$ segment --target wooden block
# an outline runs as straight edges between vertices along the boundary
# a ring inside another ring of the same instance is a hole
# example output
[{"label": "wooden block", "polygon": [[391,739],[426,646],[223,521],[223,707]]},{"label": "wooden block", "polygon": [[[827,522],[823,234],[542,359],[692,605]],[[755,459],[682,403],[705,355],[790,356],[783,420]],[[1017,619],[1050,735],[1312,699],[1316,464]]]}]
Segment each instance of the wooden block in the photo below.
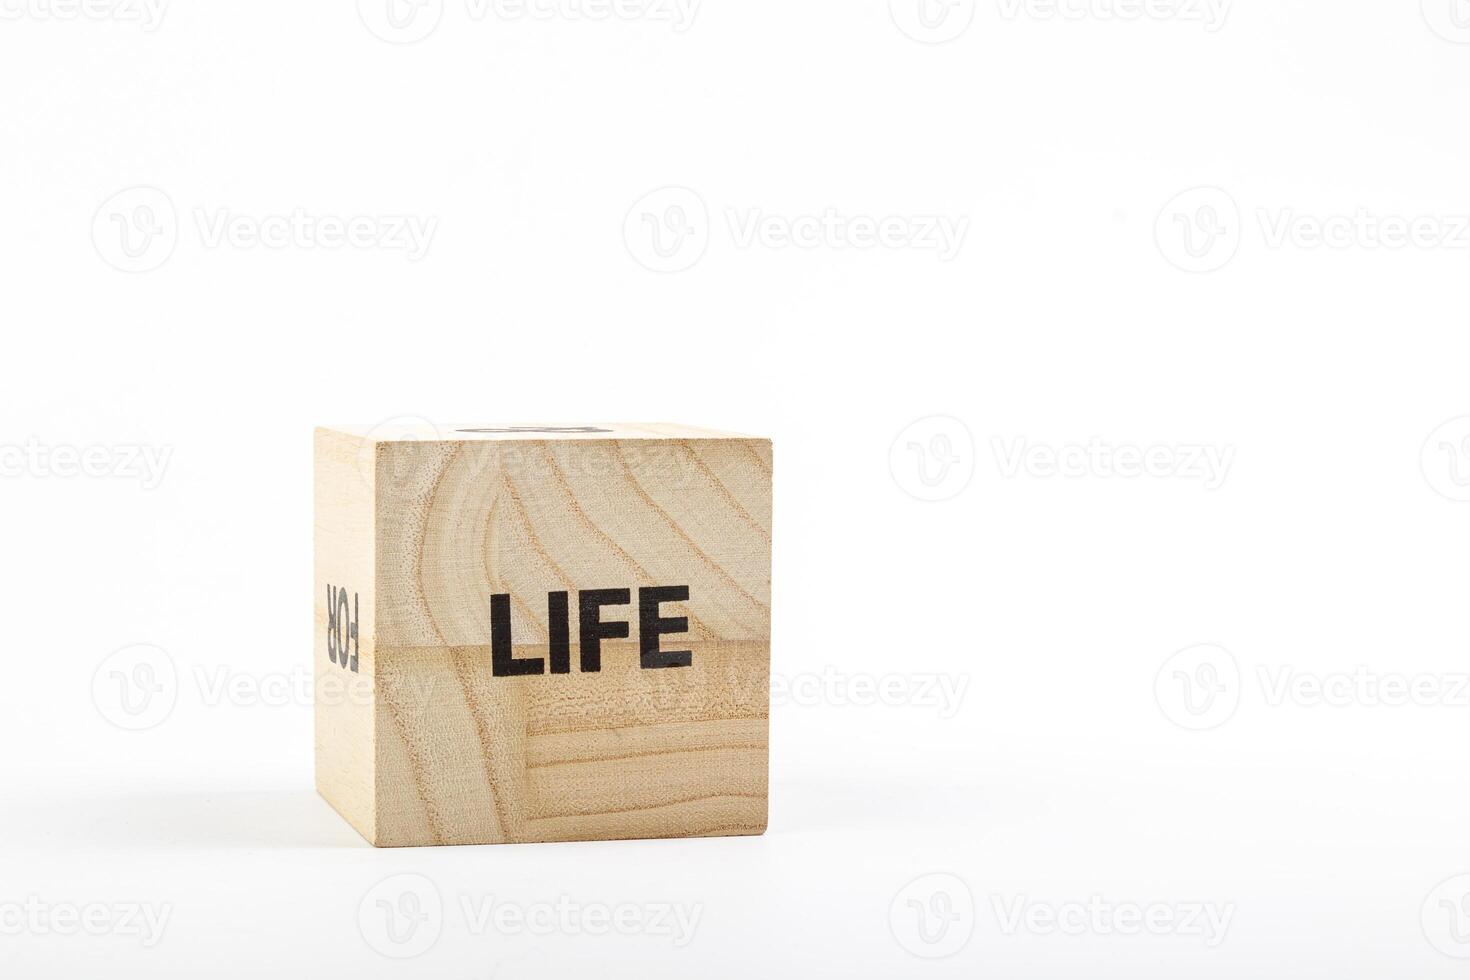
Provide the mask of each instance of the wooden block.
[{"label": "wooden block", "polygon": [[671,425],[611,424],[563,428],[470,426],[321,428],[316,431],[315,641],[317,786],[322,795],[375,846],[394,846],[760,834],[767,822],[772,453],[770,440]]}]

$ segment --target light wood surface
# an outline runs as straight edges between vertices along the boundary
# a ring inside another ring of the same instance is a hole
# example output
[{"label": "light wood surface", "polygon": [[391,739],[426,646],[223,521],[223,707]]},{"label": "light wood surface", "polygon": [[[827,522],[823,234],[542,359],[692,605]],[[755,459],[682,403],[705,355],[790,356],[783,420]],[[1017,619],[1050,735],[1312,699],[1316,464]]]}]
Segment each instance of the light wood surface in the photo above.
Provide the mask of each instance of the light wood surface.
[{"label": "light wood surface", "polygon": [[[375,706],[371,680],[374,675],[374,516],[372,472],[359,467],[360,439],[318,428],[315,438],[315,598],[314,647],[316,767],[318,791],[369,841],[376,840],[375,757]],[[332,661],[329,655],[328,626],[332,619],[328,606],[329,590],[345,589],[357,599],[357,673]]]},{"label": "light wood surface", "polygon": [[[766,828],[772,458],[770,441],[678,427],[608,424],[609,432],[475,433],[469,438],[376,439],[363,433],[319,430],[317,444],[317,675],[343,669],[330,661],[326,633],[330,584],[372,594],[359,615],[360,672],[371,681],[370,719],[357,699],[318,709],[318,786],[367,839],[382,846],[747,834]],[[687,618],[687,629],[656,636],[659,651],[689,651],[689,665],[645,669],[640,659],[640,588],[687,586],[688,600],[662,602],[658,616]],[[627,624],[626,638],[602,639],[598,672],[582,671],[580,590],[628,590],[630,604],[602,606],[600,621]],[[492,671],[491,596],[509,595],[512,656],[542,661],[543,674],[496,677]],[[570,672],[552,674],[549,592],[567,592]]]}]

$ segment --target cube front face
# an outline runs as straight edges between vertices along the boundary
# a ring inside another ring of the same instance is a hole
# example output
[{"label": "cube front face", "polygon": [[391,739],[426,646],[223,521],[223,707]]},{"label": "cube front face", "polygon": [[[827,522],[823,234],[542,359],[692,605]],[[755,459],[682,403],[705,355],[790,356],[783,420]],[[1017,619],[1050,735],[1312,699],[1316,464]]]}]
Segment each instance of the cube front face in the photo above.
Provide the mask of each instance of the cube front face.
[{"label": "cube front face", "polygon": [[[605,427],[612,432],[385,442],[319,429],[317,446],[318,784],[325,796],[373,843],[384,846],[753,834],[765,829],[767,807],[771,509],[771,447],[767,440],[715,436],[657,427]],[[370,678],[370,691],[329,698],[330,678],[354,674]]]}]

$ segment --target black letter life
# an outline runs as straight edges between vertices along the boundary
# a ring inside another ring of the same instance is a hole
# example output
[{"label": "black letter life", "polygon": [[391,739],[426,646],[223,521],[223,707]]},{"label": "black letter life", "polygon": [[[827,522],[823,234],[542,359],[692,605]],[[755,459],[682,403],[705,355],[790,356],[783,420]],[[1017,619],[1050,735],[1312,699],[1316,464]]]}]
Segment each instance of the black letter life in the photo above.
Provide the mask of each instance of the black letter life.
[{"label": "black letter life", "polygon": [[641,668],[647,669],[690,666],[692,662],[692,651],[661,651],[659,640],[661,633],[683,633],[688,631],[688,617],[663,617],[658,613],[661,602],[688,601],[690,589],[686,586],[640,587],[639,596],[640,631],[639,635]]},{"label": "black letter life", "polygon": [[513,658],[510,594],[492,594],[491,599],[492,676],[505,676],[538,675],[545,673],[545,661],[540,658],[527,658],[517,659]]},{"label": "black letter life", "polygon": [[626,638],[629,634],[629,624],[625,622],[607,623],[600,621],[600,608],[604,605],[617,605],[628,604],[631,598],[630,589],[597,589],[579,591],[580,667],[581,672],[599,672],[601,664],[600,655],[600,639]]}]

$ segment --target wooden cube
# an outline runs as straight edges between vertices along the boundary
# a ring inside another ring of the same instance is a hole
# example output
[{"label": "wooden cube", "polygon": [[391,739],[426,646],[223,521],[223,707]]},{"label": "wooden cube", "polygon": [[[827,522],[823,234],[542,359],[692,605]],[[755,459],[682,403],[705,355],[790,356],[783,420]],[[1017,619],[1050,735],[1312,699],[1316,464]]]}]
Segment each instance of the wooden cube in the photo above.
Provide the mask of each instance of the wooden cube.
[{"label": "wooden cube", "polygon": [[315,588],[316,769],[318,791],[374,846],[397,846],[760,834],[767,823],[772,454],[770,440],[667,424],[614,424],[567,427],[420,425],[318,428],[315,439]]}]

